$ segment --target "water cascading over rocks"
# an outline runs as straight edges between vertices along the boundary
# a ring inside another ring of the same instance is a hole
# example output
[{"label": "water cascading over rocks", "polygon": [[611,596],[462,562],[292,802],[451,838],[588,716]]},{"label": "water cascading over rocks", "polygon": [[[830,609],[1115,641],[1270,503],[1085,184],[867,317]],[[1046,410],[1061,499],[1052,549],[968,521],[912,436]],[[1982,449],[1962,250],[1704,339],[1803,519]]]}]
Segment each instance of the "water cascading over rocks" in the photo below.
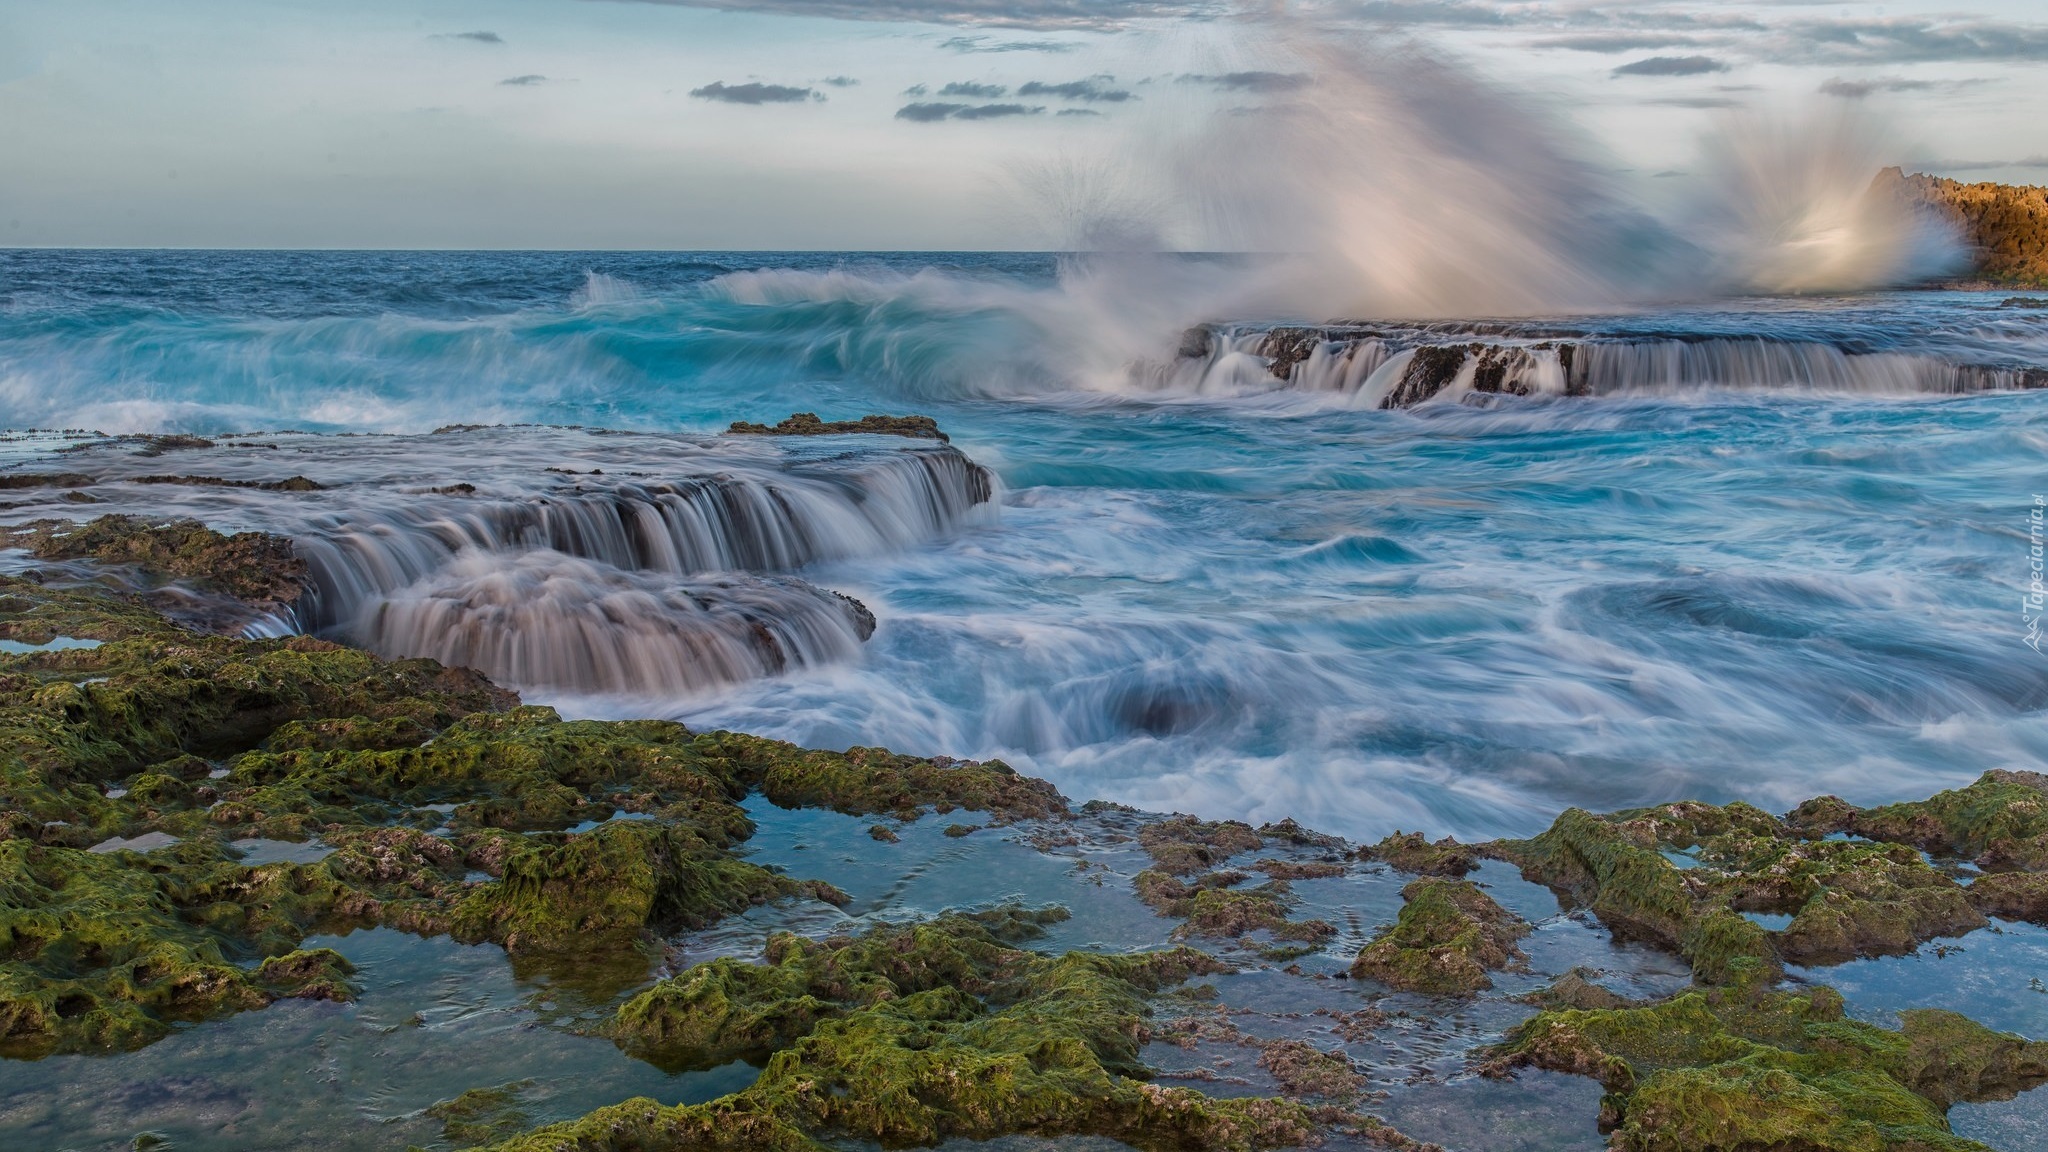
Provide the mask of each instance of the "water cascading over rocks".
[{"label": "water cascading over rocks", "polygon": [[441,570],[372,603],[354,629],[371,650],[432,658],[446,665],[485,669],[506,682],[611,694],[674,695],[846,659],[874,632],[874,618],[860,602],[791,578],[730,574],[679,579],[623,570],[545,549],[508,553],[462,552]]},{"label": "water cascading over rocks", "polygon": [[1280,390],[1346,396],[1358,406],[1391,409],[1475,395],[1562,396],[1579,397],[1670,395],[1713,389],[1731,389],[1895,396],[1966,393],[2048,387],[2048,373],[2025,366],[1966,362],[1930,355],[1772,335],[1658,337],[1592,333],[1537,324],[1199,328],[1184,335],[1175,361],[1154,371],[1156,385],[1173,390],[1222,394]]},{"label": "water cascading over rocks", "polygon": [[30,463],[9,474],[22,519],[72,519],[83,496],[100,512],[137,517],[140,523],[192,520],[289,536],[304,567],[303,590],[288,608],[299,629],[359,643],[387,657],[428,657],[481,670],[510,685],[570,692],[676,695],[849,658],[875,629],[874,617],[860,602],[785,574],[810,564],[879,555],[915,546],[994,515],[996,484],[992,474],[949,445],[895,438],[681,437],[530,428],[447,429],[430,436],[329,438],[291,434],[200,439],[119,438],[64,444],[62,469]]}]

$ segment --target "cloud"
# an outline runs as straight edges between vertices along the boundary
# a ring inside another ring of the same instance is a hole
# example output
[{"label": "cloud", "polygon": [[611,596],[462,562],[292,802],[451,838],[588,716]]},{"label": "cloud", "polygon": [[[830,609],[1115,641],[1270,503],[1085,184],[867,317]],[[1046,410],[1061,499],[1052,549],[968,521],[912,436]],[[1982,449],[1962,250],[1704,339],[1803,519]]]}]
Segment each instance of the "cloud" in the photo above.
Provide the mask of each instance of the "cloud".
[{"label": "cloud", "polygon": [[1846,99],[1862,99],[1879,92],[1919,91],[1937,87],[1932,81],[1897,78],[1877,78],[1866,80],[1851,80],[1835,77],[1824,81],[1818,88],[1819,93]]},{"label": "cloud", "polygon": [[1307,86],[1311,81],[1308,75],[1300,73],[1285,73],[1262,71],[1242,71],[1215,75],[1185,74],[1175,77],[1178,83],[1201,84],[1232,91],[1269,92],[1290,91]]},{"label": "cloud", "polygon": [[896,112],[895,118],[915,122],[933,122],[950,119],[961,120],[980,120],[1040,114],[1045,110],[1042,106],[1029,106],[1014,103],[973,105],[941,102],[920,102],[905,105]]},{"label": "cloud", "polygon": [[1339,9],[1346,15],[1366,22],[1407,25],[1464,26],[1500,26],[1519,22],[1531,15],[1524,6],[1508,7],[1465,0],[1359,0]]},{"label": "cloud", "polygon": [[920,83],[911,86],[903,91],[902,95],[913,97],[922,97],[928,94],[929,88],[924,84]]},{"label": "cloud", "polygon": [[1100,117],[1104,114],[1096,110],[1085,108],[1069,108],[1060,110],[1056,115],[1060,117]]},{"label": "cloud", "polygon": [[1228,8],[1221,0],[872,0],[637,0],[646,3],[858,21],[979,26],[1037,30],[1114,30],[1140,19],[1222,15]]},{"label": "cloud", "polygon": [[962,53],[998,53],[1021,52],[1063,53],[1075,51],[1080,46],[1073,43],[1054,41],[992,41],[988,36],[956,36],[942,42],[938,47]]},{"label": "cloud", "polygon": [[952,82],[940,89],[938,94],[943,97],[961,97],[975,99],[994,99],[1007,95],[1008,91],[1007,86],[964,82]]},{"label": "cloud", "polygon": [[1836,77],[1824,81],[1817,90],[1822,94],[1847,99],[1862,99],[1877,93],[1912,92],[1925,91],[1950,93],[1991,83],[1987,78],[1971,78],[1948,80],[1913,79],[1881,76],[1858,80],[1852,80]]},{"label": "cloud", "polygon": [[823,79],[820,83],[837,88],[848,88],[859,85],[860,81],[853,77],[838,75]]},{"label": "cloud", "polygon": [[1643,102],[1652,105],[1692,109],[1726,109],[1746,106],[1744,101],[1728,97],[1670,97],[1647,100]]},{"label": "cloud", "polygon": [[1028,82],[1016,89],[1019,96],[1046,96],[1069,100],[1096,103],[1119,103],[1136,99],[1130,91],[1113,87],[1114,77],[1105,74],[1085,79],[1062,83]]},{"label": "cloud", "polygon": [[505,79],[499,82],[501,86],[514,86],[525,87],[536,86],[550,82],[546,76],[537,74],[526,74]]},{"label": "cloud", "polygon": [[1951,172],[1962,172],[2013,169],[2031,169],[2048,168],[2048,153],[2009,161],[1971,161],[1928,159],[1909,162],[1905,165],[1906,169],[1926,172],[1946,171]]},{"label": "cloud", "polygon": [[970,120],[1001,118],[1024,115],[1035,115],[1044,112],[1043,106],[1028,106],[1013,103],[1009,104],[986,104],[967,108],[953,115],[955,119]]},{"label": "cloud", "polygon": [[437,39],[443,39],[462,40],[487,44],[503,44],[504,42],[500,35],[492,31],[467,31],[463,32],[435,34],[432,38]]},{"label": "cloud", "polygon": [[738,85],[727,85],[722,82],[715,82],[688,92],[693,97],[729,103],[755,106],[773,103],[794,103],[825,100],[824,95],[810,88],[752,82]]},{"label": "cloud", "polygon": [[1898,63],[1980,61],[2048,61],[2048,25],[1994,22],[1942,23],[1921,19],[1885,20],[1820,20],[1795,22],[1785,27],[1781,51],[1786,58],[1863,63]]},{"label": "cloud", "polygon": [[1708,56],[1658,56],[1650,57],[1617,67],[1612,70],[1613,76],[1690,76],[1729,71],[1729,65]]},{"label": "cloud", "polygon": [[1611,54],[1660,48],[1696,46],[1699,42],[1694,36],[1668,33],[1623,32],[1619,33],[1598,33],[1542,39],[1534,42],[1537,47],[1605,54]]}]

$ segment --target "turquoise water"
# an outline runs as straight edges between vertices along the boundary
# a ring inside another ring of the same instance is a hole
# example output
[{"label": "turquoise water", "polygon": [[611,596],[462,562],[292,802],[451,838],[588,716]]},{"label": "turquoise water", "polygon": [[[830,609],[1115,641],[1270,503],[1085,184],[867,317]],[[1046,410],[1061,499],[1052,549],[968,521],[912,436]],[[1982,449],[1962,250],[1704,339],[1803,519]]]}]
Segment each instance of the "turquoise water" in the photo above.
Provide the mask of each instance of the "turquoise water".
[{"label": "turquoise water", "polygon": [[[1257,820],[1285,817],[1356,837],[1407,827],[1471,837],[1534,831],[1567,803],[1604,809],[1683,796],[1784,806],[1830,790],[1861,803],[1916,796],[2048,754],[2048,661],[2025,643],[2030,507],[2048,484],[2048,393],[1915,391],[1929,363],[2009,372],[2048,367],[2048,311],[2000,294],[1926,293],[1692,305],[1611,317],[1408,326],[1400,340],[1597,339],[1654,349],[1716,349],[1706,374],[1597,397],[1464,397],[1389,412],[1253,371],[1174,372],[1181,328],[1214,317],[1188,310],[1182,279],[1233,275],[1225,259],[1105,271],[1029,255],[270,254],[0,252],[0,425],[135,431],[426,431],[446,423],[547,422],[710,433],[734,419],[924,411],[1003,481],[1000,516],[898,551],[810,565],[802,579],[859,597],[880,623],[851,660],[656,702],[556,693],[565,710],[597,715],[655,712],[828,746],[879,744],[917,753],[1001,757],[1074,795]],[[1765,352],[1788,347],[1852,364],[1846,375],[1787,380]]]}]

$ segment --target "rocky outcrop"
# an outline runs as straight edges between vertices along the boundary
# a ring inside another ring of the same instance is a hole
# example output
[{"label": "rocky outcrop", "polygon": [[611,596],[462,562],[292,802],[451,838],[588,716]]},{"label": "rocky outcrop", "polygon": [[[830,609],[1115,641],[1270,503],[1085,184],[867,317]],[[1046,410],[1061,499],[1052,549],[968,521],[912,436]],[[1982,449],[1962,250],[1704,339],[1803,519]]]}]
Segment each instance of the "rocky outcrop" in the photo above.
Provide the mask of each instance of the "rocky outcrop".
[{"label": "rocky outcrop", "polygon": [[895,416],[871,414],[852,421],[824,421],[814,413],[798,412],[773,426],[747,422],[733,422],[727,430],[728,434],[771,435],[828,435],[862,433],[895,435],[948,442],[949,438],[940,430],[932,417],[919,415]]},{"label": "rocky outcrop", "polygon": [[1969,184],[1924,174],[1907,175],[1895,166],[1880,173],[1876,184],[1912,206],[1936,212],[1957,225],[1976,256],[1974,275],[1999,283],[2048,285],[2048,188],[1983,182]]}]

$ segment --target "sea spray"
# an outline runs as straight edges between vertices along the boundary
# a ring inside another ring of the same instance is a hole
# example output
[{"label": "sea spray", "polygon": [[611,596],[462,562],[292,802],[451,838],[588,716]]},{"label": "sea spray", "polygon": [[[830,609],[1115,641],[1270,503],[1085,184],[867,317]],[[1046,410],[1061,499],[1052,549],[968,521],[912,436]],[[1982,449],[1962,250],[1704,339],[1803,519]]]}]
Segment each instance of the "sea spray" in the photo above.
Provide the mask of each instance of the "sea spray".
[{"label": "sea spray", "polygon": [[1881,127],[1855,104],[1840,109],[1730,115],[1705,142],[1704,171],[1678,217],[1676,227],[1690,235],[1710,260],[1706,283],[1728,292],[1796,293],[1858,291],[1918,282],[1966,270],[1969,258],[1954,222],[1915,208],[1875,179],[1882,166],[1892,162]]}]

